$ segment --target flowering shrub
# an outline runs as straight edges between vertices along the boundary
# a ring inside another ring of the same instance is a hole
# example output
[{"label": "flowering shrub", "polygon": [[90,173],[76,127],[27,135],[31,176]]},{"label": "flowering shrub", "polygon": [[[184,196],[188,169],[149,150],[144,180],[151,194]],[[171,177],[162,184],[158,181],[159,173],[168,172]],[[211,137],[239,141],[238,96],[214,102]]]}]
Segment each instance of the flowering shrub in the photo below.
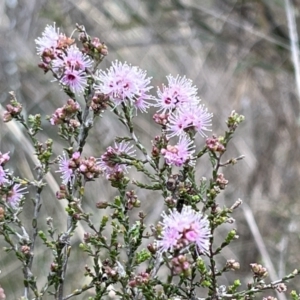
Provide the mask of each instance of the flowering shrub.
[{"label": "flowering shrub", "polygon": [[[21,299],[50,299],[64,300],[74,298],[88,290],[93,290],[94,295],[88,299],[103,299],[107,297],[119,299],[248,299],[265,290],[286,291],[285,282],[299,274],[298,269],[276,282],[267,282],[268,270],[257,262],[250,265],[253,281],[244,288],[238,279],[227,286],[220,283],[227,272],[239,269],[239,263],[231,258],[221,267],[217,267],[216,258],[231,242],[238,238],[236,230],[232,229],[221,244],[217,244],[215,237],[216,229],[226,223],[234,222],[232,214],[242,203],[241,199],[232,203],[228,207],[219,205],[217,197],[226,187],[228,182],[221,171],[223,167],[237,163],[243,156],[223,161],[223,156],[233,135],[244,117],[233,111],[227,121],[227,130],[224,135],[207,137],[212,130],[212,115],[198,97],[197,89],[189,78],[178,76],[167,75],[167,84],[158,89],[155,97],[151,92],[151,79],[141,68],[116,60],[108,70],[99,69],[99,65],[108,53],[106,45],[97,38],[91,38],[82,26],[77,26],[78,40],[68,37],[55,26],[48,25],[40,38],[36,39],[37,52],[41,59],[39,66],[45,73],[50,72],[68,97],[63,107],[57,108],[48,119],[66,144],[65,151],[56,158],[53,153],[53,141],[49,139],[43,143],[38,140],[38,134],[41,130],[41,115],[23,117],[21,105],[12,92],[11,101],[3,117],[5,122],[16,120],[24,127],[34,147],[39,163],[35,168],[36,176],[35,181],[17,177],[4,165],[10,160],[10,153],[0,153],[0,232],[8,246],[5,250],[14,252],[22,265],[24,277],[24,292]],[[67,230],[58,233],[50,216],[46,221],[49,230],[41,231],[39,215],[45,183],[43,178],[51,170],[60,173],[61,183],[56,195],[58,200],[66,200]],[[89,133],[103,114],[115,114],[128,131],[128,136],[116,138],[113,145],[108,147],[104,153],[88,157],[82,155]],[[85,266],[85,275],[90,283],[80,286],[69,295],[64,290],[69,281],[66,275],[74,233],[79,222],[85,223],[89,229],[84,235],[80,249],[91,257],[93,264]],[[98,180],[101,175],[119,194],[112,199],[96,203],[95,208],[109,210],[113,213],[109,216],[104,214],[97,224],[92,223],[91,214],[83,209],[85,183]],[[137,210],[144,199],[137,196],[136,189],[160,191],[161,197],[152,201],[164,201],[165,208],[156,224],[149,224],[145,212],[139,211],[137,220],[133,222],[130,211]],[[136,134],[133,120],[139,113],[146,113],[150,108],[157,110],[152,118],[161,132],[153,138],[152,149],[146,149]],[[42,240],[44,247],[52,251],[52,261],[46,283],[40,287],[32,268],[35,256],[35,245],[38,238]],[[34,190],[32,214],[32,229],[24,227],[21,219],[24,202],[28,200],[29,190]],[[213,171],[207,180],[197,178],[195,170],[200,158],[209,158]],[[134,168],[145,175],[147,183],[130,179],[129,168]],[[195,139],[200,139],[203,145],[201,149],[196,146]],[[0,299],[5,299],[4,289],[0,288]],[[292,299],[299,299],[299,295],[293,290]],[[79,103],[79,96],[84,98],[84,106]]]}]

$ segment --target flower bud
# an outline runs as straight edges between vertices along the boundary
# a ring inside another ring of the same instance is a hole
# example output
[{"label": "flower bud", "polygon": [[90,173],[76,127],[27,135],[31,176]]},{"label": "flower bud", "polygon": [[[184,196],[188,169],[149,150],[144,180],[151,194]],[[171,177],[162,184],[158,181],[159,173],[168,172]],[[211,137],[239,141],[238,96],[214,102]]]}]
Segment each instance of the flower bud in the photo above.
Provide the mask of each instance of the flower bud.
[{"label": "flower bud", "polygon": [[233,259],[229,259],[231,260],[227,260],[225,267],[228,269],[229,269],[234,271],[240,269],[240,266],[239,262],[238,262]]},{"label": "flower bud", "polygon": [[279,284],[275,286],[277,287],[275,287],[277,291],[281,293],[282,292],[288,291],[287,290],[287,288],[285,284],[283,283],[279,283]]},{"label": "flower bud", "polygon": [[151,244],[148,244],[147,249],[151,252],[149,253],[156,254],[157,250],[157,246],[153,243],[149,243]]},{"label": "flower bud", "polygon": [[217,176],[216,182],[222,191],[223,190],[224,190],[228,183],[228,179],[227,181],[222,173],[219,173]]},{"label": "flower bud", "polygon": [[256,277],[263,278],[267,277],[268,275],[267,269],[261,265],[256,263],[251,263],[253,264],[250,264],[252,272],[253,272]]},{"label": "flower bud", "polygon": [[52,272],[56,272],[58,268],[58,264],[53,262],[52,262],[50,266],[51,273]]},{"label": "flower bud", "polygon": [[22,246],[21,247],[21,252],[27,255],[30,253],[30,247],[28,245],[24,245]]}]

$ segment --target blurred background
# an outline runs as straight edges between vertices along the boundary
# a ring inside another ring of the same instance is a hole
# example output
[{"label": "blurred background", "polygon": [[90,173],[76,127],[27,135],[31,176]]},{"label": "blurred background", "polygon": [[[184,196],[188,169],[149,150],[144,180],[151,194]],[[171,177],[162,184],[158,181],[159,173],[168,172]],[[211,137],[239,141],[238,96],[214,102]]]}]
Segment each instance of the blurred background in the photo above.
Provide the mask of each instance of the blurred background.
[{"label": "blurred background", "polygon": [[[50,73],[44,76],[42,70],[38,68],[39,58],[36,54],[34,39],[40,36],[46,25],[56,23],[67,35],[72,33],[76,23],[84,25],[90,35],[98,37],[108,45],[109,53],[101,68],[109,67],[112,60],[121,59],[148,71],[154,87],[166,82],[166,75],[187,75],[199,89],[199,96],[213,114],[213,133],[221,135],[226,128],[225,121],[233,109],[247,118],[238,130],[224,159],[228,159],[244,154],[246,158],[234,166],[222,170],[230,183],[221,199],[229,207],[240,197],[245,204],[233,214],[236,223],[218,232],[220,239],[225,237],[231,227],[237,228],[240,238],[223,252],[219,261],[221,267],[229,258],[240,261],[241,269],[235,273],[228,274],[223,283],[230,283],[238,277],[245,285],[250,279],[250,263],[257,262],[269,267],[270,277],[275,280],[299,267],[300,189],[299,177],[300,169],[300,107],[294,70],[296,64],[291,60],[290,33],[288,23],[288,12],[291,7],[291,17],[297,24],[300,33],[300,0],[280,0],[154,0],[150,1],[142,0],[70,0],[58,1],[36,0],[0,0],[0,102],[3,107],[9,102],[8,92],[14,89],[27,114],[51,115],[57,107],[61,107],[67,99],[56,83],[51,83]],[[35,162],[28,140],[23,136],[21,127],[17,124],[4,124],[0,119],[0,152],[11,152],[10,168],[17,174],[33,179]],[[117,122],[112,125],[112,114],[108,112],[98,122],[88,139],[84,154],[99,157],[112,142],[114,136],[127,134]],[[2,251],[0,255],[0,284],[6,290],[7,299],[17,299],[23,294],[21,265],[13,256]],[[44,226],[46,217],[52,216],[59,232],[65,227],[63,204],[54,198],[60,181],[53,169],[52,176],[46,177],[50,186],[44,190],[40,226]],[[79,226],[72,253],[74,263],[69,265],[66,293],[82,284],[84,265],[90,261],[76,246],[82,239],[84,228]],[[110,199],[116,194],[102,177],[97,183],[88,185],[84,206],[86,210],[94,213],[95,222],[100,219],[100,212],[94,207],[97,201]],[[159,194],[147,194],[139,192],[142,208],[147,211],[149,224],[156,222],[163,207],[163,202]],[[152,121],[152,113],[137,118],[137,131],[148,147],[159,128]],[[51,253],[38,246],[36,256],[35,275],[39,276],[41,285],[45,282],[51,260]],[[57,138],[56,131],[44,120],[44,130],[39,136],[42,142],[49,136],[56,140],[55,150],[58,155],[66,144]],[[22,220],[30,227],[32,206],[28,200]],[[198,178],[210,175],[208,165],[199,163]],[[289,284],[289,290],[300,287],[300,280],[296,279]],[[85,293],[75,299],[86,299],[89,293]],[[5,242],[0,237],[0,246],[4,248]],[[199,146],[203,145],[205,139],[199,139]]]}]

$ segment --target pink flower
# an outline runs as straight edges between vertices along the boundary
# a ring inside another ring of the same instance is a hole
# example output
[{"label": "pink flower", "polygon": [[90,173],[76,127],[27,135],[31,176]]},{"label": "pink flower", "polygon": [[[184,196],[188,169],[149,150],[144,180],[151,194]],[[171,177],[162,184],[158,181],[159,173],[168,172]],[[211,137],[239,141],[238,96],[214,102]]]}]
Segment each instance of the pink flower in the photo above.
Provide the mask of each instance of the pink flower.
[{"label": "pink flower", "polygon": [[212,131],[207,127],[211,127],[211,119],[213,114],[208,112],[204,105],[186,105],[188,106],[183,106],[178,109],[175,113],[170,115],[169,119],[169,123],[167,125],[168,132],[167,137],[170,138],[174,136],[179,136],[183,134],[190,129],[199,133],[202,137],[206,137],[205,131]]},{"label": "pink flower", "polygon": [[164,211],[162,215],[163,219],[161,223],[163,229],[161,238],[157,242],[158,247],[160,252],[163,252],[177,250],[182,250],[191,245],[196,245],[198,253],[208,253],[210,244],[209,239],[211,235],[209,222],[206,216],[203,216],[201,213],[194,210],[189,206],[184,206],[181,212],[179,212],[175,209],[171,211],[168,216]]},{"label": "pink flower", "polygon": [[11,207],[15,209],[18,208],[20,202],[22,198],[25,193],[23,192],[26,188],[27,187],[20,188],[21,186],[21,184],[15,184],[7,194],[6,197],[6,201]]},{"label": "pink flower", "polygon": [[147,94],[146,92],[152,88],[152,87],[148,88],[145,88],[144,91],[141,87],[140,91],[140,95],[136,97],[136,98],[133,104],[136,110],[136,114],[138,110],[142,112],[147,112],[148,108],[152,106],[152,103],[148,102],[148,100],[152,100],[153,98],[152,96]]},{"label": "pink flower", "polygon": [[115,147],[108,147],[105,153],[101,156],[99,164],[101,168],[108,178],[114,173],[127,172],[127,170],[128,166],[125,164],[121,162],[121,158],[128,156],[133,157],[135,156],[135,150],[132,150],[133,146],[128,143],[129,142],[123,142],[123,141],[120,143],[115,143]]},{"label": "pink flower", "polygon": [[161,108],[158,110],[164,112],[162,113],[169,112],[180,107],[184,104],[192,105],[197,103],[200,101],[196,95],[197,91],[196,87],[192,85],[192,81],[184,76],[183,78],[178,75],[174,77],[170,75],[167,76],[168,82],[168,86],[163,86],[161,91],[159,88],[157,91],[158,98],[156,98],[157,103],[155,106]]},{"label": "pink flower", "polygon": [[35,42],[37,46],[37,53],[40,55],[44,54],[43,53],[46,49],[50,49],[55,50],[58,45],[59,40],[60,36],[64,36],[61,34],[59,34],[59,28],[56,29],[55,24],[54,22],[54,25],[47,25],[43,33],[42,32],[42,37],[37,38],[35,41]]},{"label": "pink flower", "polygon": [[6,177],[6,173],[0,164],[0,187],[3,183],[7,183],[8,181],[8,179]]},{"label": "pink flower", "polygon": [[88,85],[87,81],[87,77],[85,72],[81,70],[77,70],[73,68],[67,68],[64,72],[62,77],[60,81],[62,84],[70,88],[71,91],[75,93],[82,93],[87,86]]},{"label": "pink flower", "polygon": [[59,170],[55,172],[60,172],[61,174],[62,183],[66,185],[69,181],[70,182],[74,174],[73,168],[71,168],[70,164],[70,160],[66,158],[66,154],[64,153],[63,152],[63,157],[60,157],[59,164]]},{"label": "pink flower", "polygon": [[55,70],[63,68],[68,68],[78,70],[84,70],[91,67],[93,63],[91,59],[85,54],[84,54],[77,48],[78,47],[74,45],[70,47],[57,58],[53,61],[53,69]]},{"label": "pink flower", "polygon": [[149,90],[153,87],[149,86],[151,78],[147,78],[146,70],[145,72],[137,67],[129,65],[125,62],[123,64],[117,60],[111,64],[113,65],[105,72],[101,70],[98,74],[98,79],[101,83],[95,87],[103,94],[108,95],[115,104],[118,105],[123,102],[127,101],[136,108],[144,112],[151,104],[147,101],[152,100],[152,96],[148,94]]},{"label": "pink flower", "polygon": [[195,151],[194,149],[195,147],[193,143],[189,138],[189,137],[185,135],[181,135],[179,139],[179,140],[178,144],[174,146],[168,145],[166,149],[162,149],[161,152],[165,158],[167,164],[169,165],[173,165],[179,167],[181,167],[184,163],[188,162],[192,166],[194,162],[193,160],[193,156],[192,156]]}]

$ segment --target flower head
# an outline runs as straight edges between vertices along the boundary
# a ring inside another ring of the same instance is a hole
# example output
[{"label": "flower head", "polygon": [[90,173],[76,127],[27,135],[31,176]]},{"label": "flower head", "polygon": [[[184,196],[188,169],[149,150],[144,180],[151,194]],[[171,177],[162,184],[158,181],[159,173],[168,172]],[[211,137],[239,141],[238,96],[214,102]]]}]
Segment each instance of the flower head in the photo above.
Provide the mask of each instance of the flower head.
[{"label": "flower head", "polygon": [[24,193],[23,191],[27,188],[25,187],[21,187],[21,184],[14,184],[11,189],[7,194],[6,197],[6,201],[11,207],[15,209],[18,207],[21,200],[23,196],[26,192]]},{"label": "flower head", "polygon": [[62,173],[61,174],[62,183],[66,185],[69,181],[70,182],[74,174],[74,171],[70,163],[70,161],[66,156],[66,152],[65,154],[64,152],[62,157],[60,157],[59,164],[59,170],[55,171],[58,172]]},{"label": "flower head", "polygon": [[115,143],[115,147],[108,147],[105,153],[101,156],[99,164],[102,169],[107,176],[109,178],[113,173],[127,172],[128,165],[125,164],[121,162],[121,158],[125,156],[129,156],[131,157],[135,156],[135,150],[132,150],[133,146],[129,144],[131,143],[121,141],[123,142],[119,143]]},{"label": "flower head", "polygon": [[63,73],[63,75],[60,81],[62,84],[70,88],[71,91],[75,93],[82,93],[87,86],[88,85],[87,81],[87,77],[85,72],[81,70],[77,70],[74,68],[67,68]]},{"label": "flower head", "polygon": [[162,86],[162,90],[158,89],[157,92],[158,97],[156,99],[157,103],[155,106],[161,108],[158,110],[163,112],[163,113],[172,111],[173,109],[178,108],[185,104],[191,105],[196,104],[200,101],[196,95],[197,91],[196,87],[192,85],[192,80],[186,78],[185,76],[181,78],[178,74],[175,78],[170,74],[168,77],[167,75],[168,82],[168,86]]},{"label": "flower head", "polygon": [[161,152],[165,158],[166,163],[169,165],[173,165],[179,167],[180,167],[185,163],[187,162],[192,165],[194,163],[192,154],[195,152],[194,147],[195,147],[193,143],[187,135],[183,135],[181,136],[180,136],[178,144],[174,146],[168,145],[166,149],[162,149]]},{"label": "flower head", "polygon": [[102,71],[98,72],[98,79],[101,83],[95,87],[102,93],[109,96],[113,102],[117,105],[127,100],[131,104],[137,109],[145,112],[151,104],[147,101],[152,99],[152,96],[148,94],[149,90],[153,87],[149,86],[151,78],[148,78],[146,72],[137,67],[129,65],[126,62],[122,63],[116,60],[112,65],[106,72]]},{"label": "flower head", "polygon": [[70,47],[58,57],[53,61],[53,69],[55,70],[59,68],[64,68],[68,69],[69,68],[77,70],[84,70],[91,67],[93,63],[91,59],[85,54],[80,51],[77,46],[74,45]]},{"label": "flower head", "polygon": [[174,136],[179,136],[185,133],[189,129],[193,130],[197,132],[202,136],[206,136],[205,131],[210,131],[209,127],[211,126],[211,119],[213,114],[208,112],[204,105],[188,105],[179,108],[175,113],[170,115],[169,119],[169,123],[167,125],[168,132],[167,137],[170,138]]},{"label": "flower head", "polygon": [[175,209],[171,211],[168,216],[164,211],[162,215],[163,219],[161,223],[163,229],[161,239],[157,242],[161,252],[171,251],[176,250],[181,250],[192,245],[196,245],[197,249],[200,253],[207,253],[209,249],[210,228],[209,223],[206,216],[204,216],[200,213],[195,211],[189,206],[184,206],[181,212],[179,212]]},{"label": "flower head", "polygon": [[43,54],[43,52],[47,49],[54,49],[57,47],[60,34],[59,33],[59,28],[56,28],[55,22],[54,25],[47,25],[43,33],[42,32],[42,37],[37,38],[35,41],[35,42],[37,46],[37,53],[39,54]]},{"label": "flower head", "polygon": [[51,60],[57,56],[57,54],[61,54],[62,53],[62,49],[64,49],[68,47],[72,44],[74,43],[74,39],[67,37],[66,36],[66,35],[59,32],[59,28],[56,28],[55,22],[53,25],[47,25],[43,33],[42,32],[42,37],[36,38],[35,42],[37,46],[37,54],[41,55],[43,59],[47,61],[46,57]]}]

